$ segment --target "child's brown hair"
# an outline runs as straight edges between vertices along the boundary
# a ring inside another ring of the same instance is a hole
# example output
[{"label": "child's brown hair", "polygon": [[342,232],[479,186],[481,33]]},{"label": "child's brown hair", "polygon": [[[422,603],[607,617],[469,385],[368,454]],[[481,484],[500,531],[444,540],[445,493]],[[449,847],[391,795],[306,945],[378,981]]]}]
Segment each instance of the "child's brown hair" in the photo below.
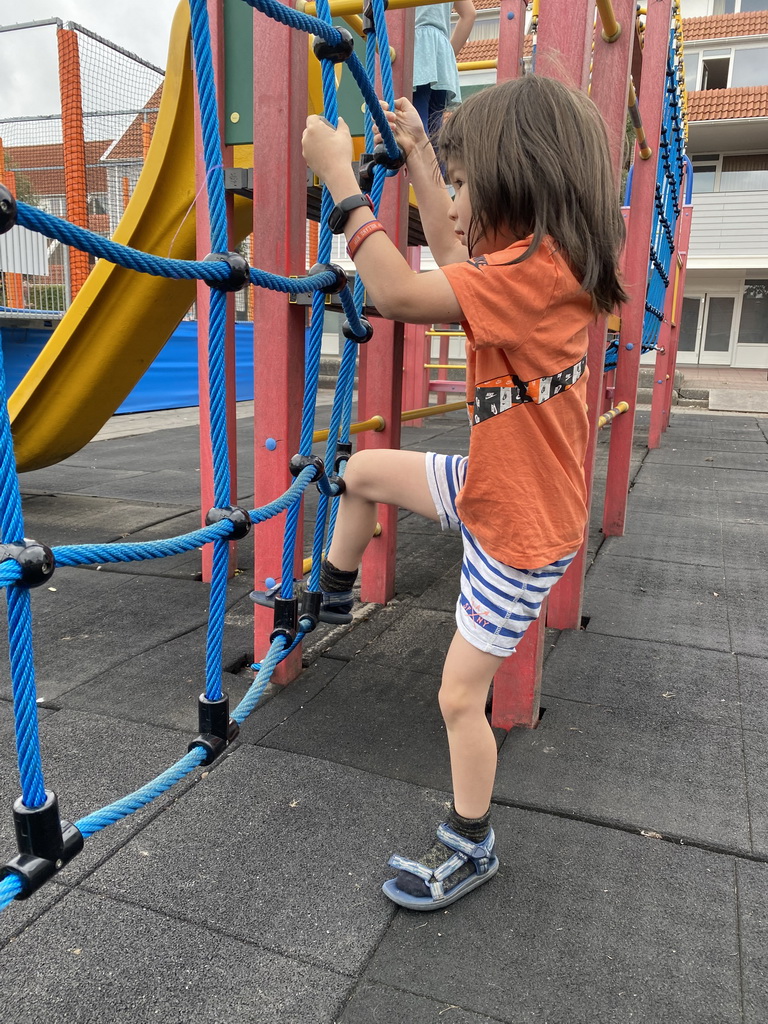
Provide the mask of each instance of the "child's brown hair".
[{"label": "child's brown hair", "polygon": [[625,234],[618,198],[618,186],[611,163],[605,126],[595,105],[585,95],[550,78],[531,74],[474,94],[446,120],[437,140],[441,162],[461,164],[465,172],[473,215],[469,233],[470,250],[473,235],[504,228],[511,230],[518,239],[533,235],[530,248],[516,263],[531,256],[545,235],[553,238],[564,252],[586,292],[591,295],[596,312],[610,312],[616,304],[627,300],[616,269]]}]

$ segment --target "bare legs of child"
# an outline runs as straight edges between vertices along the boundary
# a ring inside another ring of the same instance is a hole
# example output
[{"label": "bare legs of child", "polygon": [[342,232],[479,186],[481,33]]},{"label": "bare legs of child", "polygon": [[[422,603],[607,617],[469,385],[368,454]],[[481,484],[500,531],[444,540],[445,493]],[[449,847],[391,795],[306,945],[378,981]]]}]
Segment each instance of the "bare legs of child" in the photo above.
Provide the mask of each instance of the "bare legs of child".
[{"label": "bare legs of child", "polygon": [[[384,891],[394,900],[414,909],[433,909],[450,903],[494,874],[499,862],[493,852],[493,837],[489,823],[491,799],[497,760],[496,742],[485,712],[488,688],[503,659],[474,648],[458,631],[454,636],[444,664],[439,702],[448,735],[454,800],[442,838],[451,841],[451,832],[465,842],[466,850],[439,840],[415,863],[394,857],[395,867],[401,867],[396,880],[386,883]],[[339,597],[349,597],[362,555],[372,536],[377,521],[377,502],[399,505],[435,521],[438,517],[427,479],[425,454],[392,450],[372,450],[358,453],[350,460],[345,475],[346,490],[340,506],[338,522],[320,583],[325,593],[339,591]],[[443,877],[430,877],[435,870],[452,859],[453,870]],[[416,865],[429,870],[416,873],[400,864]]]}]

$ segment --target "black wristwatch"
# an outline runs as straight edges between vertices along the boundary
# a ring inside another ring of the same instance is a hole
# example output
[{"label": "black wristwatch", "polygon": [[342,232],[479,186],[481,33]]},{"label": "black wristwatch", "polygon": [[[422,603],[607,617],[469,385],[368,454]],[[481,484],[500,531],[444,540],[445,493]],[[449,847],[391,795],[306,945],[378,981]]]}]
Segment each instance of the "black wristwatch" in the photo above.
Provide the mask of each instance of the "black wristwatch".
[{"label": "black wristwatch", "polygon": [[343,233],[349,214],[353,210],[359,207],[366,206],[373,212],[373,203],[369,195],[363,193],[359,193],[346,198],[335,205],[329,216],[328,222],[330,229],[333,234],[339,234]]}]

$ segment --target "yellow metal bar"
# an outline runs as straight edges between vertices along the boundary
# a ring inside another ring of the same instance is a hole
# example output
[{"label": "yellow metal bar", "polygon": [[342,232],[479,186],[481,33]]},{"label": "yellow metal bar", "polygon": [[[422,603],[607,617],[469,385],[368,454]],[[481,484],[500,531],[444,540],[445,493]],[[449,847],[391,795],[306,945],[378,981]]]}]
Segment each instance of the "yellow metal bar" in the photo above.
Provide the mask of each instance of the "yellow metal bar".
[{"label": "yellow metal bar", "polygon": [[608,424],[617,416],[629,411],[629,403],[622,401],[617,404],[617,406],[609,410],[604,414],[599,417],[598,424],[599,430]]},{"label": "yellow metal bar", "polygon": [[498,61],[494,59],[492,60],[474,60],[459,62],[457,66],[459,72],[468,71],[481,70],[496,69],[498,65]]},{"label": "yellow metal bar", "polygon": [[424,368],[429,368],[461,370],[465,370],[466,369],[465,365],[461,364],[424,364]]},{"label": "yellow metal bar", "polygon": [[[380,432],[385,429],[386,423],[383,417],[379,415],[375,415],[371,419],[352,424],[350,428],[350,433],[354,434],[371,430]],[[313,442],[323,441],[328,439],[329,433],[328,429],[316,430],[313,435]]]},{"label": "yellow metal bar", "polygon": [[[332,16],[343,16],[349,14],[361,14],[364,6],[363,0],[330,0],[330,12]],[[445,2],[445,0],[389,0],[388,10],[396,10]],[[316,3],[303,1],[305,2],[297,2],[296,9],[311,16],[316,16]]]},{"label": "yellow metal bar", "polygon": [[401,413],[401,421],[404,422],[415,419],[419,419],[441,414],[466,408],[467,403],[463,401],[458,402],[447,403],[435,406],[430,406]]},{"label": "yellow metal bar", "polygon": [[616,18],[611,1],[612,0],[596,0],[596,4],[599,12],[603,28],[602,31],[602,37],[606,42],[611,43],[616,41],[620,37],[622,29]]},{"label": "yellow metal bar", "polygon": [[453,337],[466,337],[465,331],[460,330],[447,330],[441,331],[432,329],[425,332],[425,336],[430,337],[444,337],[448,336]]},{"label": "yellow metal bar", "polygon": [[642,160],[646,160],[650,158],[652,154],[652,149],[648,144],[645,134],[637,101],[637,97],[633,81],[630,79],[628,98],[628,110],[633,126],[639,147],[639,154]]}]

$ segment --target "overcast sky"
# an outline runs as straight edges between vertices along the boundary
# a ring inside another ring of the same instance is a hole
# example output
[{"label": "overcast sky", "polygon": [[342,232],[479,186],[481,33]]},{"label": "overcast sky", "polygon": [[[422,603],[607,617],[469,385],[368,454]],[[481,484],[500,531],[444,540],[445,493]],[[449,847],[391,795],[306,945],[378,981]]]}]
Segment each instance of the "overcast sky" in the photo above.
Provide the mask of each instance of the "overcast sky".
[{"label": "overcast sky", "polygon": [[[0,25],[7,26],[15,23],[57,18],[63,21],[74,21],[161,68],[165,68],[171,23],[179,0],[50,0],[0,0]],[[0,119],[28,115],[58,113],[57,64],[54,28],[38,28],[0,33]]]}]

